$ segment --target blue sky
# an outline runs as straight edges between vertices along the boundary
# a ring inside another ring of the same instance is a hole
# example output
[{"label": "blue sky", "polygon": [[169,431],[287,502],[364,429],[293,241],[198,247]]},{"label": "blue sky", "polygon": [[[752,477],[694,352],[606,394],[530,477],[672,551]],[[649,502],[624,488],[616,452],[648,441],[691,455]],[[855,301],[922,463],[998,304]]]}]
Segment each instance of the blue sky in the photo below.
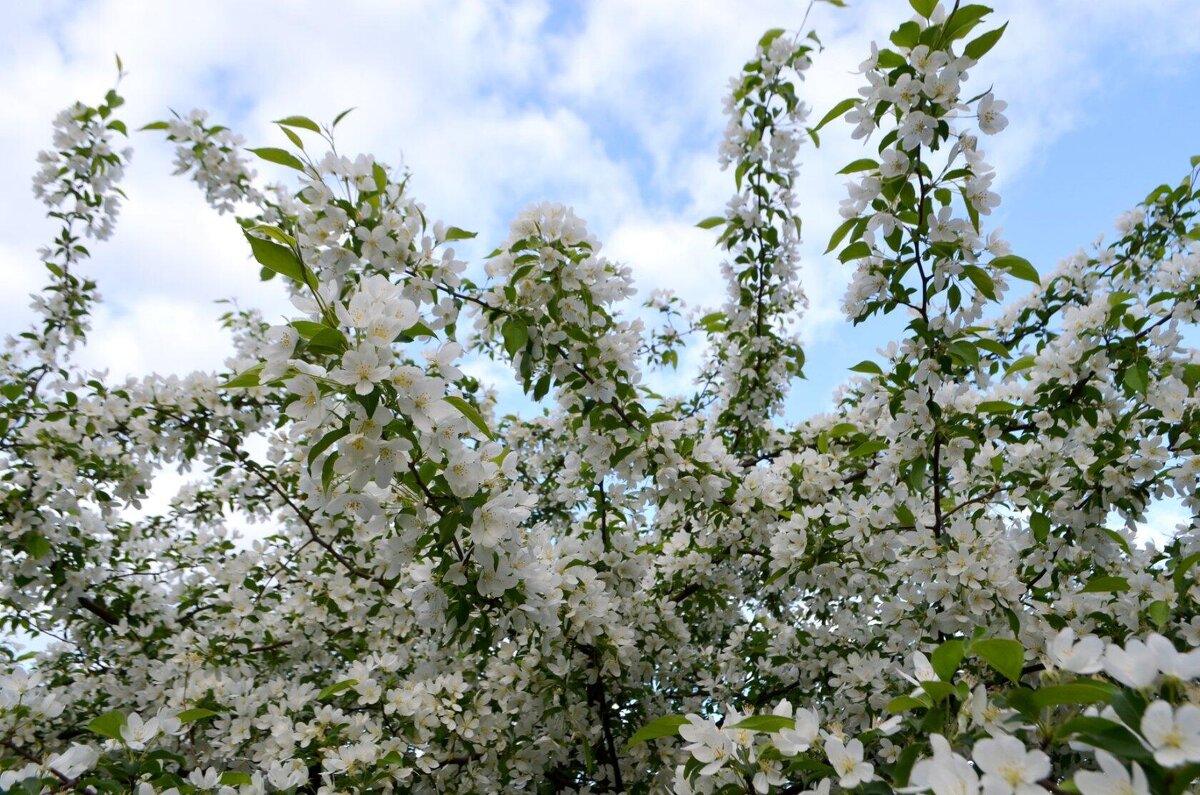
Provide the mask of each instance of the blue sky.
[{"label": "blue sky", "polygon": [[[41,278],[34,251],[51,234],[28,190],[35,152],[48,140],[50,117],[74,98],[98,98],[112,79],[112,52],[120,52],[130,73],[123,87],[131,126],[199,106],[244,133],[252,146],[283,143],[268,121],[297,112],[324,120],[351,105],[340,147],[412,167],[414,190],[433,216],[480,232],[479,243],[463,250],[475,260],[504,236],[508,220],[527,202],[547,198],[574,205],[607,247],[606,253],[631,265],[641,288],[674,288],[692,304],[714,305],[722,299],[712,235],[692,227],[696,220],[720,212],[733,186],[716,165],[723,92],[765,28],[797,26],[805,3],[791,1],[662,0],[369,2],[276,4],[214,0],[183,16],[176,4],[105,0],[86,2],[9,3],[0,43],[0,270],[0,333],[17,332],[28,317],[25,297]],[[1200,5],[1192,0],[1159,0],[1134,7],[1118,0],[1005,0],[996,4],[995,24],[1009,19],[1008,33],[968,84],[1008,100],[1011,125],[1003,134],[983,142],[998,170],[1004,203],[990,220],[1041,270],[1110,229],[1112,220],[1159,182],[1176,180],[1200,145]],[[83,362],[118,374],[219,368],[229,346],[216,330],[217,299],[232,296],[282,318],[290,309],[272,285],[259,285],[233,222],[207,211],[193,186],[171,175],[170,148],[142,134],[127,185],[131,197],[114,242],[96,249],[94,273],[107,300]],[[805,279],[813,307],[801,326],[808,344],[810,381],[798,388],[791,407],[797,414],[822,410],[849,367],[885,343],[894,322],[848,328],[837,309],[847,272],[822,254],[843,190],[837,168],[858,156],[859,147],[835,124],[820,151],[805,153],[801,192],[806,235]],[[810,19],[828,45],[801,91],[819,114],[859,85],[853,71],[870,44],[912,13],[904,0],[858,0],[845,10],[818,8]],[[683,387],[695,358],[654,383],[664,388]],[[508,400],[516,397],[503,374],[481,366]]]}]

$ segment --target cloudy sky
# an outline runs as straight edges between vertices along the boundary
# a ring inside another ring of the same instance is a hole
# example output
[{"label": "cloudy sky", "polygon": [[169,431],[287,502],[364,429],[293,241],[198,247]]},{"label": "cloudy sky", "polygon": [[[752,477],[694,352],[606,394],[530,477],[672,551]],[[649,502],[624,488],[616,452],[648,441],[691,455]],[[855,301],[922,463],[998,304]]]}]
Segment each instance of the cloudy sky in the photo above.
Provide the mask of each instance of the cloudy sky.
[{"label": "cloudy sky", "polygon": [[[259,146],[286,143],[269,120],[296,113],[326,121],[348,106],[357,108],[339,128],[343,152],[366,151],[414,171],[413,189],[432,215],[481,234],[465,253],[476,259],[501,239],[514,212],[543,197],[574,205],[615,258],[631,264],[641,289],[672,288],[694,305],[716,305],[723,296],[711,234],[694,228],[696,220],[720,212],[733,186],[716,164],[723,92],[765,28],[798,26],[806,3],[798,0],[600,0],[593,2],[418,0],[277,3],[212,0],[199,4],[121,0],[7,0],[0,34],[0,301],[0,334],[19,330],[28,319],[27,296],[41,280],[35,251],[53,231],[29,192],[35,154],[47,142],[53,113],[77,98],[95,102],[113,81],[113,52],[121,54],[129,74],[122,86],[130,128],[200,106]],[[1200,2],[1160,0],[1132,5],[1125,0],[996,0],[995,24],[1009,19],[1008,34],[972,76],[971,87],[1009,101],[1010,127],[984,144],[999,170],[1004,203],[993,217],[1021,253],[1043,269],[1108,229],[1116,215],[1161,181],[1177,178],[1200,147],[1196,76],[1200,71]],[[225,297],[265,308],[272,320],[289,312],[274,284],[261,285],[234,223],[207,210],[193,185],[170,174],[170,147],[151,133],[142,133],[126,185],[130,197],[114,240],[97,248],[92,271],[105,297],[84,362],[117,374],[218,369],[229,348],[213,322]],[[886,342],[887,325],[850,330],[838,317],[846,270],[822,256],[843,190],[837,168],[860,154],[835,124],[820,151],[806,153],[801,191],[808,249],[804,274],[813,305],[804,323],[810,378],[796,393],[795,411],[821,410],[848,367]],[[817,115],[858,87],[853,70],[876,39],[912,14],[905,0],[852,0],[850,9],[816,8],[810,19],[827,45],[802,91]]]}]

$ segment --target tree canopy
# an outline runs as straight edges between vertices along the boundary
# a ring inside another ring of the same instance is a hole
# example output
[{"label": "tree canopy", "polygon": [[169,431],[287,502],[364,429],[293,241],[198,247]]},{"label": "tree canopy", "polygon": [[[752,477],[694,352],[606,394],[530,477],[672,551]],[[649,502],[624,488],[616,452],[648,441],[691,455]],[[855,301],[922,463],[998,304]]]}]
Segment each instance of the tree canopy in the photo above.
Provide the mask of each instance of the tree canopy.
[{"label": "tree canopy", "polygon": [[[1200,351],[1186,343],[1200,317],[1199,157],[1181,181],[1158,186],[1119,221],[1115,239],[1057,264],[1034,266],[986,224],[999,201],[981,143],[1007,126],[1003,100],[967,89],[969,73],[1006,32],[983,5],[911,0],[912,16],[866,52],[859,94],[811,116],[801,81],[822,47],[816,34],[769,30],[732,85],[720,158],[736,188],[726,210],[702,221],[724,253],[725,304],[697,309],[657,293],[638,310],[630,267],[611,261],[571,208],[544,202],[522,211],[474,281],[454,246],[474,233],[431,219],[409,190],[408,174],[369,157],[338,154],[331,123],[295,116],[277,121],[287,148],[253,147],[199,111],[144,126],[175,144],[178,166],[244,234],[248,259],[292,298],[295,317],[273,325],[254,309],[232,307],[220,324],[237,345],[226,372],[115,380],[74,363],[99,297],[86,246],[114,233],[129,150],[120,94],[61,112],[34,189],[62,230],[39,255],[47,273],[34,324],[0,354],[0,791],[23,793],[631,792],[1008,795],[1184,793],[1200,771],[1200,623],[1194,586],[1200,554]],[[892,312],[908,323],[879,359],[855,364],[831,411],[796,421],[783,406],[806,361],[795,323],[808,304],[799,279],[799,153],[847,125],[866,155],[841,169],[850,181],[826,255],[854,272],[842,309],[854,323]],[[493,392],[458,366],[471,354],[507,365],[527,396],[529,411],[499,417]],[[704,366],[689,392],[662,396],[643,383],[650,369],[675,367],[687,345],[704,350]],[[1150,507],[1174,499],[1193,518],[1160,547],[1137,538]],[[159,471],[187,472],[189,481],[162,513],[137,513]],[[254,157],[295,170],[288,183],[264,184],[250,166]],[[247,539],[229,530],[232,515],[255,525]],[[36,637],[38,650],[21,654],[16,636]]]}]

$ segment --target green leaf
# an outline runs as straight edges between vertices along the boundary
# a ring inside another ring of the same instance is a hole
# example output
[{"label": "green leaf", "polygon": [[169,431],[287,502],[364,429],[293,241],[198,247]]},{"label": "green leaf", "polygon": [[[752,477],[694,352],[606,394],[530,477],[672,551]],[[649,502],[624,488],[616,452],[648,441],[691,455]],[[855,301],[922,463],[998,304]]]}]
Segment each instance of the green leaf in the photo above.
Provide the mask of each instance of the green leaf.
[{"label": "green leaf", "polygon": [[26,551],[29,557],[36,560],[49,555],[52,550],[51,544],[45,537],[38,533],[33,533],[24,539],[23,544]]},{"label": "green leaf", "polygon": [[[905,57],[889,49],[881,49],[877,61],[878,66],[882,69],[892,69],[907,66],[907,61]],[[887,144],[881,144],[881,152],[885,148]]]},{"label": "green leaf", "polygon": [[315,276],[307,269],[290,248],[257,237],[244,230],[243,234],[250,244],[254,258],[267,270],[280,274],[299,283],[316,289],[317,283]]},{"label": "green leaf", "polygon": [[990,300],[996,300],[996,295],[994,281],[982,268],[972,265],[966,265],[962,267],[963,272],[970,280],[978,291]]},{"label": "green leaf", "polygon": [[[892,779],[893,790],[908,786],[912,769],[917,759],[926,747],[926,742],[914,742],[907,745],[900,754],[893,770]],[[914,6],[919,0],[913,0]],[[931,0],[934,4],[937,0]]]},{"label": "green leaf", "polygon": [[1177,592],[1181,595],[1187,591],[1191,581],[1188,575],[1190,569],[1198,562],[1200,562],[1200,552],[1196,552],[1182,559],[1175,567],[1172,576]]},{"label": "green leaf", "polygon": [[858,223],[860,219],[856,217],[843,222],[834,232],[824,253],[829,253],[839,244],[854,227]]},{"label": "green leaf", "polygon": [[218,715],[219,713],[213,710],[204,708],[193,708],[182,711],[175,716],[182,723],[187,724],[213,717]]},{"label": "green leaf", "polygon": [[1140,726],[1143,715],[1148,705],[1148,701],[1141,693],[1129,690],[1118,690],[1113,695],[1111,702],[1113,709],[1126,725],[1136,727]]},{"label": "green leaf", "polygon": [[1044,542],[1049,535],[1050,527],[1050,520],[1046,515],[1035,512],[1030,516],[1030,527],[1035,539],[1039,542]]},{"label": "green leaf", "polygon": [[988,401],[982,401],[977,407],[979,412],[987,414],[1010,413],[1022,407],[1010,402],[997,400],[990,400]]},{"label": "green leaf", "polygon": [[1172,771],[1172,775],[1170,787],[1170,795],[1183,795],[1184,792],[1192,791],[1189,786],[1196,778],[1200,777],[1200,764],[1195,763],[1191,763]]},{"label": "green leaf", "polygon": [[169,124],[164,121],[156,121],[139,128],[139,131],[161,130],[165,130],[169,129]]},{"label": "green leaf", "polygon": [[336,442],[350,433],[349,426],[343,426],[327,433],[315,444],[310,449],[307,456],[307,464],[310,468],[315,460],[331,446]]},{"label": "green leaf", "polygon": [[1105,719],[1093,717],[1077,717],[1068,721],[1059,728],[1057,734],[1061,737],[1074,736],[1085,743],[1110,752],[1124,759],[1146,763],[1152,760],[1152,755],[1137,738],[1134,734],[1125,727]]},{"label": "green leaf", "polygon": [[696,226],[702,229],[711,229],[726,223],[727,219],[721,216],[713,216],[705,219],[696,224]]},{"label": "green leaf", "polygon": [[771,714],[761,714],[748,717],[737,723],[731,728],[765,732],[776,732],[783,728],[795,729],[795,722],[793,718]]},{"label": "green leaf", "polygon": [[751,165],[751,161],[747,159],[745,160],[741,160],[735,170],[735,183],[738,189],[741,190],[741,182]]},{"label": "green leaf", "polygon": [[505,322],[501,330],[504,341],[504,349],[512,356],[524,348],[529,339],[529,333],[526,324],[520,319],[515,316],[510,316]]},{"label": "green leaf", "polygon": [[962,640],[954,639],[943,642],[931,655],[930,663],[941,680],[948,682],[952,680],[965,654],[965,646]]},{"label": "green leaf", "polygon": [[1084,679],[1064,684],[1043,687],[1035,691],[1032,697],[1033,703],[1040,708],[1063,705],[1084,705],[1107,702],[1116,689],[1113,685],[1097,680]]},{"label": "green leaf", "polygon": [[1032,367],[1036,362],[1035,357],[1031,355],[1023,355],[1009,364],[1006,371],[1006,375]]},{"label": "green leaf", "polygon": [[1146,613],[1160,630],[1170,622],[1171,616],[1171,609],[1169,604],[1162,600],[1157,600],[1148,605]]},{"label": "green leaf", "polygon": [[627,750],[641,743],[658,738],[678,735],[679,727],[689,722],[686,716],[680,715],[670,715],[655,719],[634,733],[626,745]]},{"label": "green leaf", "polygon": [[1102,575],[1091,578],[1088,582],[1078,593],[1112,593],[1128,591],[1130,588],[1130,584],[1126,578],[1117,576]]},{"label": "green leaf", "polygon": [[848,369],[852,371],[866,374],[881,375],[884,373],[883,372],[879,365],[869,360],[865,360]]},{"label": "green leaf", "polygon": [[982,5],[973,4],[960,7],[944,22],[944,32],[949,42],[964,35],[986,15],[992,12],[992,8]]},{"label": "green leaf", "polygon": [[938,0],[910,0],[910,4],[917,13],[924,18],[929,19],[937,5]]},{"label": "green leaf", "polygon": [[904,23],[895,31],[891,34],[890,39],[896,46],[904,48],[912,48],[918,44],[921,30],[919,25],[915,22],[910,20]]},{"label": "green leaf", "polygon": [[971,654],[981,659],[994,669],[1013,682],[1019,681],[1024,663],[1024,648],[1019,642],[1009,639],[993,638],[974,641],[970,647]]},{"label": "green leaf", "polygon": [[250,148],[249,150],[266,161],[290,167],[299,171],[304,172],[305,168],[304,164],[297,158],[286,150],[272,147]]},{"label": "green leaf", "polygon": [[934,703],[940,702],[956,692],[954,685],[948,682],[938,681],[922,681],[919,686],[933,699]]},{"label": "green leaf", "polygon": [[452,405],[456,408],[483,433],[490,439],[495,438],[492,432],[484,418],[474,406],[464,399],[460,397],[452,395],[444,398],[446,402]]},{"label": "green leaf", "polygon": [[317,700],[324,700],[344,691],[352,688],[358,684],[358,679],[352,679],[343,680],[334,684],[330,685],[322,690],[317,696]]},{"label": "green leaf", "polygon": [[320,329],[307,338],[307,348],[315,352],[343,354],[349,347],[349,343],[341,331],[330,327],[321,325]]},{"label": "green leaf", "polygon": [[845,166],[837,173],[842,174],[847,174],[877,168],[879,163],[876,160],[868,158],[864,158],[853,161]]},{"label": "green leaf", "polygon": [[435,332],[427,326],[420,322],[416,322],[406,330],[403,334],[412,340],[418,337],[436,337]]},{"label": "green leaf", "polygon": [[858,98],[848,98],[843,100],[833,107],[818,123],[812,130],[819,130],[832,121],[843,115],[859,103]]},{"label": "green leaf", "polygon": [[887,705],[888,712],[892,714],[899,714],[917,708],[927,708],[932,705],[928,698],[917,698],[905,695],[893,698]]},{"label": "green leaf", "polygon": [[294,247],[298,244],[295,238],[274,226],[266,225],[253,226],[250,231],[264,234],[281,244],[288,247]]},{"label": "green leaf", "polygon": [[225,771],[220,778],[220,783],[225,786],[233,787],[253,785],[253,778],[247,773],[239,771]]},{"label": "green leaf", "polygon": [[322,467],[321,478],[322,490],[328,493],[334,474],[334,467],[340,453],[335,452],[326,457]]},{"label": "green leaf", "polygon": [[460,228],[452,226],[446,230],[445,239],[447,241],[451,241],[476,238],[477,233],[464,230]]},{"label": "green leaf", "polygon": [[279,127],[283,131],[283,135],[287,136],[289,141],[295,144],[299,149],[304,149],[304,141],[301,141],[300,137],[289,127]]},{"label": "green leaf", "polygon": [[1100,527],[1099,529],[1106,534],[1127,554],[1131,554],[1131,550],[1128,541],[1119,533],[1115,530],[1105,527]]},{"label": "green leaf", "polygon": [[281,129],[291,142],[297,147],[302,150],[305,148],[302,140],[296,132],[287,127],[281,127]]},{"label": "green leaf", "polygon": [[258,365],[240,374],[220,385],[221,387],[226,389],[252,387],[259,385],[259,376],[264,365]]},{"label": "green leaf", "polygon": [[978,350],[975,345],[965,340],[957,340],[948,346],[948,351],[963,363],[970,366],[975,367],[979,366],[980,359]]},{"label": "green leaf", "polygon": [[1122,380],[1123,384],[1136,394],[1145,394],[1148,386],[1149,366],[1147,360],[1139,360],[1131,366],[1126,367],[1122,375]]},{"label": "green leaf", "polygon": [[786,30],[782,28],[773,28],[766,31],[761,37],[758,44],[760,48],[765,50],[769,48],[772,43],[786,32]]},{"label": "green leaf", "polygon": [[1040,285],[1040,278],[1038,272],[1028,260],[1014,255],[1008,255],[992,259],[990,266],[1003,269],[1015,277]]},{"label": "green leaf", "polygon": [[122,740],[120,732],[126,721],[125,715],[119,711],[114,710],[103,714],[91,720],[87,725],[87,729],[98,735],[111,739]]},{"label": "green leaf", "polygon": [[980,337],[975,340],[975,344],[993,354],[1002,358],[1010,357],[1011,353],[1006,346],[996,340],[984,337]]},{"label": "green leaf", "polygon": [[[1183,364],[1183,372],[1182,379],[1185,384],[1190,390],[1194,390],[1200,383],[1200,364]],[[1196,228],[1200,231],[1200,226]]]},{"label": "green leaf", "polygon": [[283,126],[296,127],[320,133],[320,128],[318,124],[309,118],[302,116],[290,116],[283,119],[277,120],[273,123]]},{"label": "green leaf", "polygon": [[852,449],[846,454],[850,457],[860,457],[870,455],[885,449],[888,447],[888,443],[883,440],[876,439],[865,441]]},{"label": "green leaf", "polygon": [[331,124],[331,127],[336,127],[340,121],[342,121],[348,114],[352,112],[355,108],[351,107],[341,112],[335,116]]},{"label": "green leaf", "polygon": [[1040,713],[1039,709],[1033,701],[1033,690],[1023,687],[1016,687],[1008,690],[1000,695],[1001,702],[1020,713],[1024,717],[1034,721],[1038,720]]},{"label": "green leaf", "polygon": [[839,261],[843,263],[870,256],[871,252],[870,248],[865,241],[858,241],[846,247],[838,256]]},{"label": "green leaf", "polygon": [[1008,24],[1006,21],[1001,27],[985,33],[968,43],[964,49],[964,54],[969,58],[977,61],[985,54],[992,49],[1002,36]]}]

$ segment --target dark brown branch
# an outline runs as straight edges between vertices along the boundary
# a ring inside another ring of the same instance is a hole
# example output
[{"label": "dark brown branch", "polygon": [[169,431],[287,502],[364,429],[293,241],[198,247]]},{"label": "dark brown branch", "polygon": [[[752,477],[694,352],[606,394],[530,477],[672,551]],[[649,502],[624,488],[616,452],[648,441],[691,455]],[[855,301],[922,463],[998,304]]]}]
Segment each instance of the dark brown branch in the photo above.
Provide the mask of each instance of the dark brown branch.
[{"label": "dark brown branch", "polygon": [[932,464],[933,492],[933,505],[935,517],[935,524],[933,529],[935,538],[941,539],[944,518],[942,514],[941,501],[942,492],[940,459],[941,445],[940,435],[935,429],[935,435]]},{"label": "dark brown branch", "polygon": [[77,601],[79,605],[103,620],[107,625],[114,626],[120,624],[121,620],[114,612],[98,601],[85,596],[80,596]]},{"label": "dark brown branch", "polygon": [[594,685],[588,687],[588,699],[594,703],[600,716],[605,754],[613,772],[613,784],[617,793],[624,793],[625,790],[615,738],[611,723],[610,706],[603,677],[602,667],[597,650],[593,647],[580,647],[587,649],[592,664],[595,668],[596,676]]},{"label": "dark brown branch", "polygon": [[[319,535],[318,530],[309,514],[293,500],[291,495],[278,484],[265,469],[242,451],[233,439],[220,439],[208,434],[201,432],[201,436],[207,440],[225,447],[233,456],[235,461],[261,481],[265,486],[276,494],[296,515],[308,531],[311,539],[323,549],[350,573],[375,582],[385,587],[392,586],[388,582],[359,567]],[[189,420],[164,408],[153,406],[151,408],[162,415],[186,424]]]},{"label": "dark brown branch", "polygon": [[943,515],[942,519],[945,520],[957,512],[973,504],[982,502],[1004,490],[1003,486],[997,486],[987,491],[954,506]]}]

